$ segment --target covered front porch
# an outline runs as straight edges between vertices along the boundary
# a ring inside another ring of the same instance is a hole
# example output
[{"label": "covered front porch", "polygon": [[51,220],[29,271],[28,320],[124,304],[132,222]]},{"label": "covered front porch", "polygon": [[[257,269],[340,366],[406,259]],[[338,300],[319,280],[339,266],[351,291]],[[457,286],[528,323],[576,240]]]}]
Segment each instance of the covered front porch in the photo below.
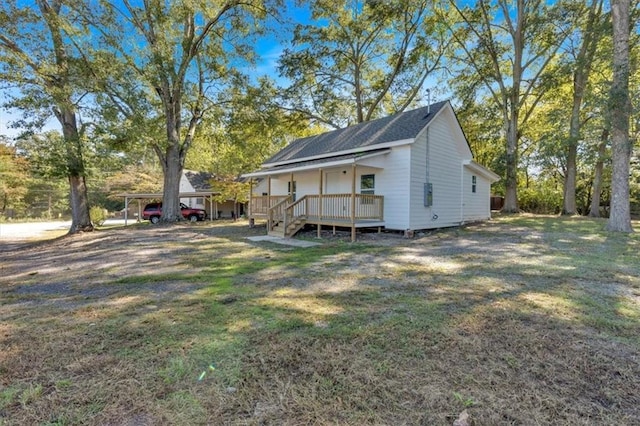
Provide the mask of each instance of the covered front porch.
[{"label": "covered front porch", "polygon": [[320,237],[322,226],[332,226],[335,232],[335,227],[350,227],[352,231],[352,241],[355,241],[355,232],[357,228],[364,228],[377,227],[380,231],[384,224],[383,209],[384,197],[377,195],[349,194],[320,194],[316,195],[306,195],[293,202],[293,196],[263,196],[251,197],[249,205],[250,219],[262,218],[267,220],[267,229],[269,234],[284,237],[291,237],[307,224],[317,225],[318,237]]},{"label": "covered front porch", "polygon": [[249,203],[249,218],[252,224],[255,220],[266,220],[268,234],[288,238],[294,235],[307,224],[316,225],[319,238],[323,226],[338,227],[351,228],[351,241],[356,241],[356,229],[361,228],[377,228],[379,232],[385,226],[384,215],[384,195],[375,195],[374,174],[376,167],[357,163],[361,158],[353,156],[331,164],[323,163],[321,167],[314,167],[280,168],[273,170],[254,173],[246,176],[252,178],[259,177],[264,179],[256,183],[252,180]]}]

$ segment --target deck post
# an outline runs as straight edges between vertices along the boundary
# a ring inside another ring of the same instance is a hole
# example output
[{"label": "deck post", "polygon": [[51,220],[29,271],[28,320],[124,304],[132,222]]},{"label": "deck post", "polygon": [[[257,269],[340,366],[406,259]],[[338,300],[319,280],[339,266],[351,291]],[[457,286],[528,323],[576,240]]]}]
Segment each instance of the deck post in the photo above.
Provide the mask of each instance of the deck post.
[{"label": "deck post", "polygon": [[356,163],[354,162],[352,166],[352,177],[351,200],[351,242],[355,242],[356,238],[355,217],[355,202],[356,180]]},{"label": "deck post", "polygon": [[272,205],[271,200],[271,175],[269,175],[267,179],[267,232],[270,232],[272,228],[271,217],[271,209]]},{"label": "deck post", "polygon": [[252,217],[253,212],[252,201],[252,199],[253,179],[249,178],[249,194],[248,213],[249,223],[251,228],[253,228],[254,220]]}]

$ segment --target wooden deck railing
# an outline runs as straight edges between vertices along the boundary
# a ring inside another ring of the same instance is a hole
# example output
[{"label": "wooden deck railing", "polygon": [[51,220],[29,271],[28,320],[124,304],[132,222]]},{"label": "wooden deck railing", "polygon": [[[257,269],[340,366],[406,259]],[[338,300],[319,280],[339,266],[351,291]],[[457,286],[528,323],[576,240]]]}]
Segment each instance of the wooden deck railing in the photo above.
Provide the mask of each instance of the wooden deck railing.
[{"label": "wooden deck railing", "polygon": [[279,196],[255,196],[251,198],[249,207],[251,215],[261,215],[266,216],[268,213],[269,208],[270,208],[290,197],[287,195],[281,195]]},{"label": "wooden deck railing", "polygon": [[[350,220],[352,215],[352,198],[351,194],[328,194],[324,195],[306,195],[307,201],[306,215],[324,219],[341,220]],[[383,220],[384,202],[384,197],[379,195],[355,194],[354,200],[353,213],[355,220]]]},{"label": "wooden deck railing", "polygon": [[292,201],[292,196],[284,196],[284,197],[281,201],[272,206],[268,211],[267,218],[268,216],[267,222],[268,222],[267,226],[269,231],[273,230],[273,227],[280,222],[285,222],[286,224],[285,212],[287,208]]},{"label": "wooden deck railing", "polygon": [[[352,194],[326,194],[324,195],[306,195],[293,202],[291,196],[260,196],[252,197],[251,204],[251,215],[265,215],[269,219],[282,221],[285,217],[285,209],[289,210],[289,219],[304,215],[310,217],[334,220],[350,220],[352,213]],[[383,220],[384,202],[384,197],[379,195],[355,194],[353,212],[355,220]]]}]

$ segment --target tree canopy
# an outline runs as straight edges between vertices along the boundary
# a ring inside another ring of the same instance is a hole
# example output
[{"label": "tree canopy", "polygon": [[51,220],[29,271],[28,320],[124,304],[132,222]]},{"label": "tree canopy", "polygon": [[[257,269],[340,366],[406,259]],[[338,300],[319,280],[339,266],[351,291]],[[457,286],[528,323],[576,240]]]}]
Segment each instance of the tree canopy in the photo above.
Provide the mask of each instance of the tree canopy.
[{"label": "tree canopy", "polygon": [[[415,1],[342,0],[295,3],[309,15],[293,16],[283,8],[293,3],[274,0],[136,1],[89,3],[72,0],[40,0],[31,5],[11,0],[0,6],[0,81],[4,96],[3,106],[24,112],[12,121],[26,133],[18,143],[8,140],[6,157],[27,165],[27,174],[37,170],[68,181],[75,230],[89,230],[88,205],[109,203],[105,188],[163,188],[165,201],[164,220],[180,220],[178,186],[183,167],[211,172],[224,182],[225,192],[239,192],[231,182],[241,174],[256,169],[266,158],[295,138],[376,118],[425,104],[427,90],[436,97],[451,96],[477,161],[505,177],[493,190],[506,197],[505,212],[524,210],[552,213],[608,214],[609,201],[620,206],[618,192],[622,185],[622,204],[640,212],[640,163],[636,152],[640,113],[625,106],[640,102],[638,0],[629,1],[627,102],[616,102],[624,84],[619,45],[613,43],[612,7],[602,0],[545,2],[540,0]],[[266,42],[279,51],[273,68],[265,71]],[[42,133],[42,126],[52,117],[60,123],[60,134]],[[611,118],[625,117],[632,125],[625,127]],[[157,171],[162,171],[162,182],[151,183]],[[612,166],[620,156],[621,143],[628,154]]]},{"label": "tree canopy", "polygon": [[338,128],[399,112],[422,101],[422,89],[427,78],[433,76],[442,65],[443,56],[449,43],[445,26],[440,23],[434,9],[437,2],[430,0],[367,1],[340,0],[318,0],[311,4],[311,20],[307,23],[300,23],[295,26],[290,46],[283,53],[279,62],[279,74],[292,83],[283,92],[283,106],[289,110],[301,113],[309,119],[334,128]]}]

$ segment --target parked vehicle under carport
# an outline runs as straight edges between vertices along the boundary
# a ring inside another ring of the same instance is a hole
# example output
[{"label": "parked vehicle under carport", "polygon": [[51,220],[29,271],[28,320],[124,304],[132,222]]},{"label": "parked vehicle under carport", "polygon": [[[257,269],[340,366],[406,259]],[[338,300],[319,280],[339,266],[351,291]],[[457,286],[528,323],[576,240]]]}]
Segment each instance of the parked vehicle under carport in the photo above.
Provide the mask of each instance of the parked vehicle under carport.
[{"label": "parked vehicle under carport", "polygon": [[[146,205],[142,213],[142,218],[155,224],[159,222],[162,215],[162,203],[151,203]],[[206,219],[207,217],[206,211],[202,209],[192,208],[182,203],[180,203],[181,212],[183,217],[191,222],[202,221]]]}]

